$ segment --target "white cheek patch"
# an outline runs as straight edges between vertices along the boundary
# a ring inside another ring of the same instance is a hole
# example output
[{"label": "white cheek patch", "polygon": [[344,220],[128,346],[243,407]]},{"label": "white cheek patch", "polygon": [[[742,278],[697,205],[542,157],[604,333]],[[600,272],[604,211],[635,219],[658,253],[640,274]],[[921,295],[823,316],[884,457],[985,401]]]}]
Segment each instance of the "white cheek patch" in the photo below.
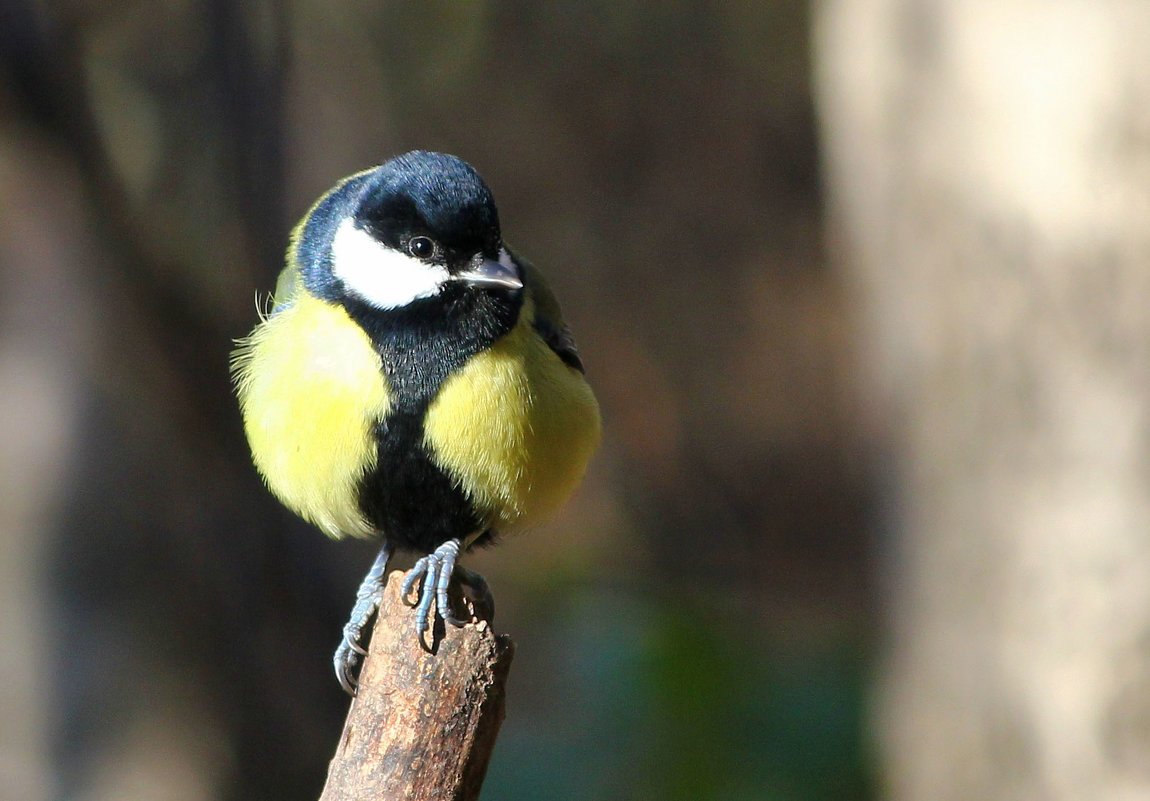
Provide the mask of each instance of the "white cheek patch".
[{"label": "white cheek patch", "polygon": [[394,309],[402,307],[418,299],[434,296],[451,276],[445,267],[428,264],[386,246],[374,239],[368,232],[357,228],[350,219],[341,223],[334,237],[331,254],[333,275],[343,283],[347,290],[378,309]]}]

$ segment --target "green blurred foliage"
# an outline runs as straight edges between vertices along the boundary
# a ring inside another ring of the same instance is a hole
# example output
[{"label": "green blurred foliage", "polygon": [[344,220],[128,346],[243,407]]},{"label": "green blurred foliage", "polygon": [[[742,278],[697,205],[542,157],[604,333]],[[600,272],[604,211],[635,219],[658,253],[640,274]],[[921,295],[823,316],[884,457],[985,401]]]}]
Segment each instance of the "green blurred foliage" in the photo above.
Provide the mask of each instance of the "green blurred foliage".
[{"label": "green blurred foliage", "polygon": [[576,599],[566,620],[555,621],[564,641],[555,643],[557,672],[541,705],[524,716],[516,714],[514,695],[492,766],[485,799],[545,797],[566,800],[609,798],[724,799],[866,799],[872,797],[869,751],[863,735],[866,647],[850,640],[788,643],[778,639],[751,639],[726,617],[720,605],[691,603],[655,608],[632,594]]}]

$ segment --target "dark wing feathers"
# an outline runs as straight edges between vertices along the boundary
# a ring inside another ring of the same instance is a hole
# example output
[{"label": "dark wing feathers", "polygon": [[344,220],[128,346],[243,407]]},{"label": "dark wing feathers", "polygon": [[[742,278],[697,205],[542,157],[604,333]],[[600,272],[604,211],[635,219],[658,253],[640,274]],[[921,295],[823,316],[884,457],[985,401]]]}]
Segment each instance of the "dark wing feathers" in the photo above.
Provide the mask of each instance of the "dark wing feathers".
[{"label": "dark wing feathers", "polygon": [[535,301],[535,316],[533,326],[540,336],[565,364],[581,372],[585,371],[571,331],[564,322],[560,305],[540,272],[529,262],[515,254],[511,255],[522,268],[526,285],[530,290]]},{"label": "dark wing feathers", "polygon": [[559,357],[567,365],[583,373],[585,369],[570,330],[566,325],[557,328],[548,320],[537,315],[533,326],[547,344]]}]

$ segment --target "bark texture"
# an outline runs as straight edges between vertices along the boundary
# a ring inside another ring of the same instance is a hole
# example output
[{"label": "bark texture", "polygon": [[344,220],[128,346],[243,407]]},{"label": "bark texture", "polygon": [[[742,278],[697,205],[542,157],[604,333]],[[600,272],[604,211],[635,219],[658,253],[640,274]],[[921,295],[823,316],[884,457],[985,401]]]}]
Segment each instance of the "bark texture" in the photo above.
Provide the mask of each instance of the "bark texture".
[{"label": "bark texture", "polygon": [[509,635],[495,635],[486,620],[457,629],[437,619],[429,652],[415,640],[411,610],[398,596],[403,573],[395,570],[389,576],[386,595],[374,627],[367,659],[361,671],[358,695],[353,699],[336,755],[332,760],[321,801],[346,801],[368,799],[401,799],[408,801],[447,799],[466,801],[477,800],[504,713],[505,684],[515,648]]}]

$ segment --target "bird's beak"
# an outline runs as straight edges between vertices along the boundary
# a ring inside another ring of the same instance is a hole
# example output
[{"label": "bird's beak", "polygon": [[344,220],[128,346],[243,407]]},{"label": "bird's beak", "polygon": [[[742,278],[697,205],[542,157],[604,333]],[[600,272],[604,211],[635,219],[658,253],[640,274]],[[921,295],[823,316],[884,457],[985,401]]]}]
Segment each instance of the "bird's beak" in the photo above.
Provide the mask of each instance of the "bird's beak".
[{"label": "bird's beak", "polygon": [[494,260],[477,255],[471,262],[468,270],[456,274],[455,279],[480,287],[500,287],[513,290],[517,290],[523,288],[523,281],[520,275],[518,267],[507,258],[506,262]]}]

